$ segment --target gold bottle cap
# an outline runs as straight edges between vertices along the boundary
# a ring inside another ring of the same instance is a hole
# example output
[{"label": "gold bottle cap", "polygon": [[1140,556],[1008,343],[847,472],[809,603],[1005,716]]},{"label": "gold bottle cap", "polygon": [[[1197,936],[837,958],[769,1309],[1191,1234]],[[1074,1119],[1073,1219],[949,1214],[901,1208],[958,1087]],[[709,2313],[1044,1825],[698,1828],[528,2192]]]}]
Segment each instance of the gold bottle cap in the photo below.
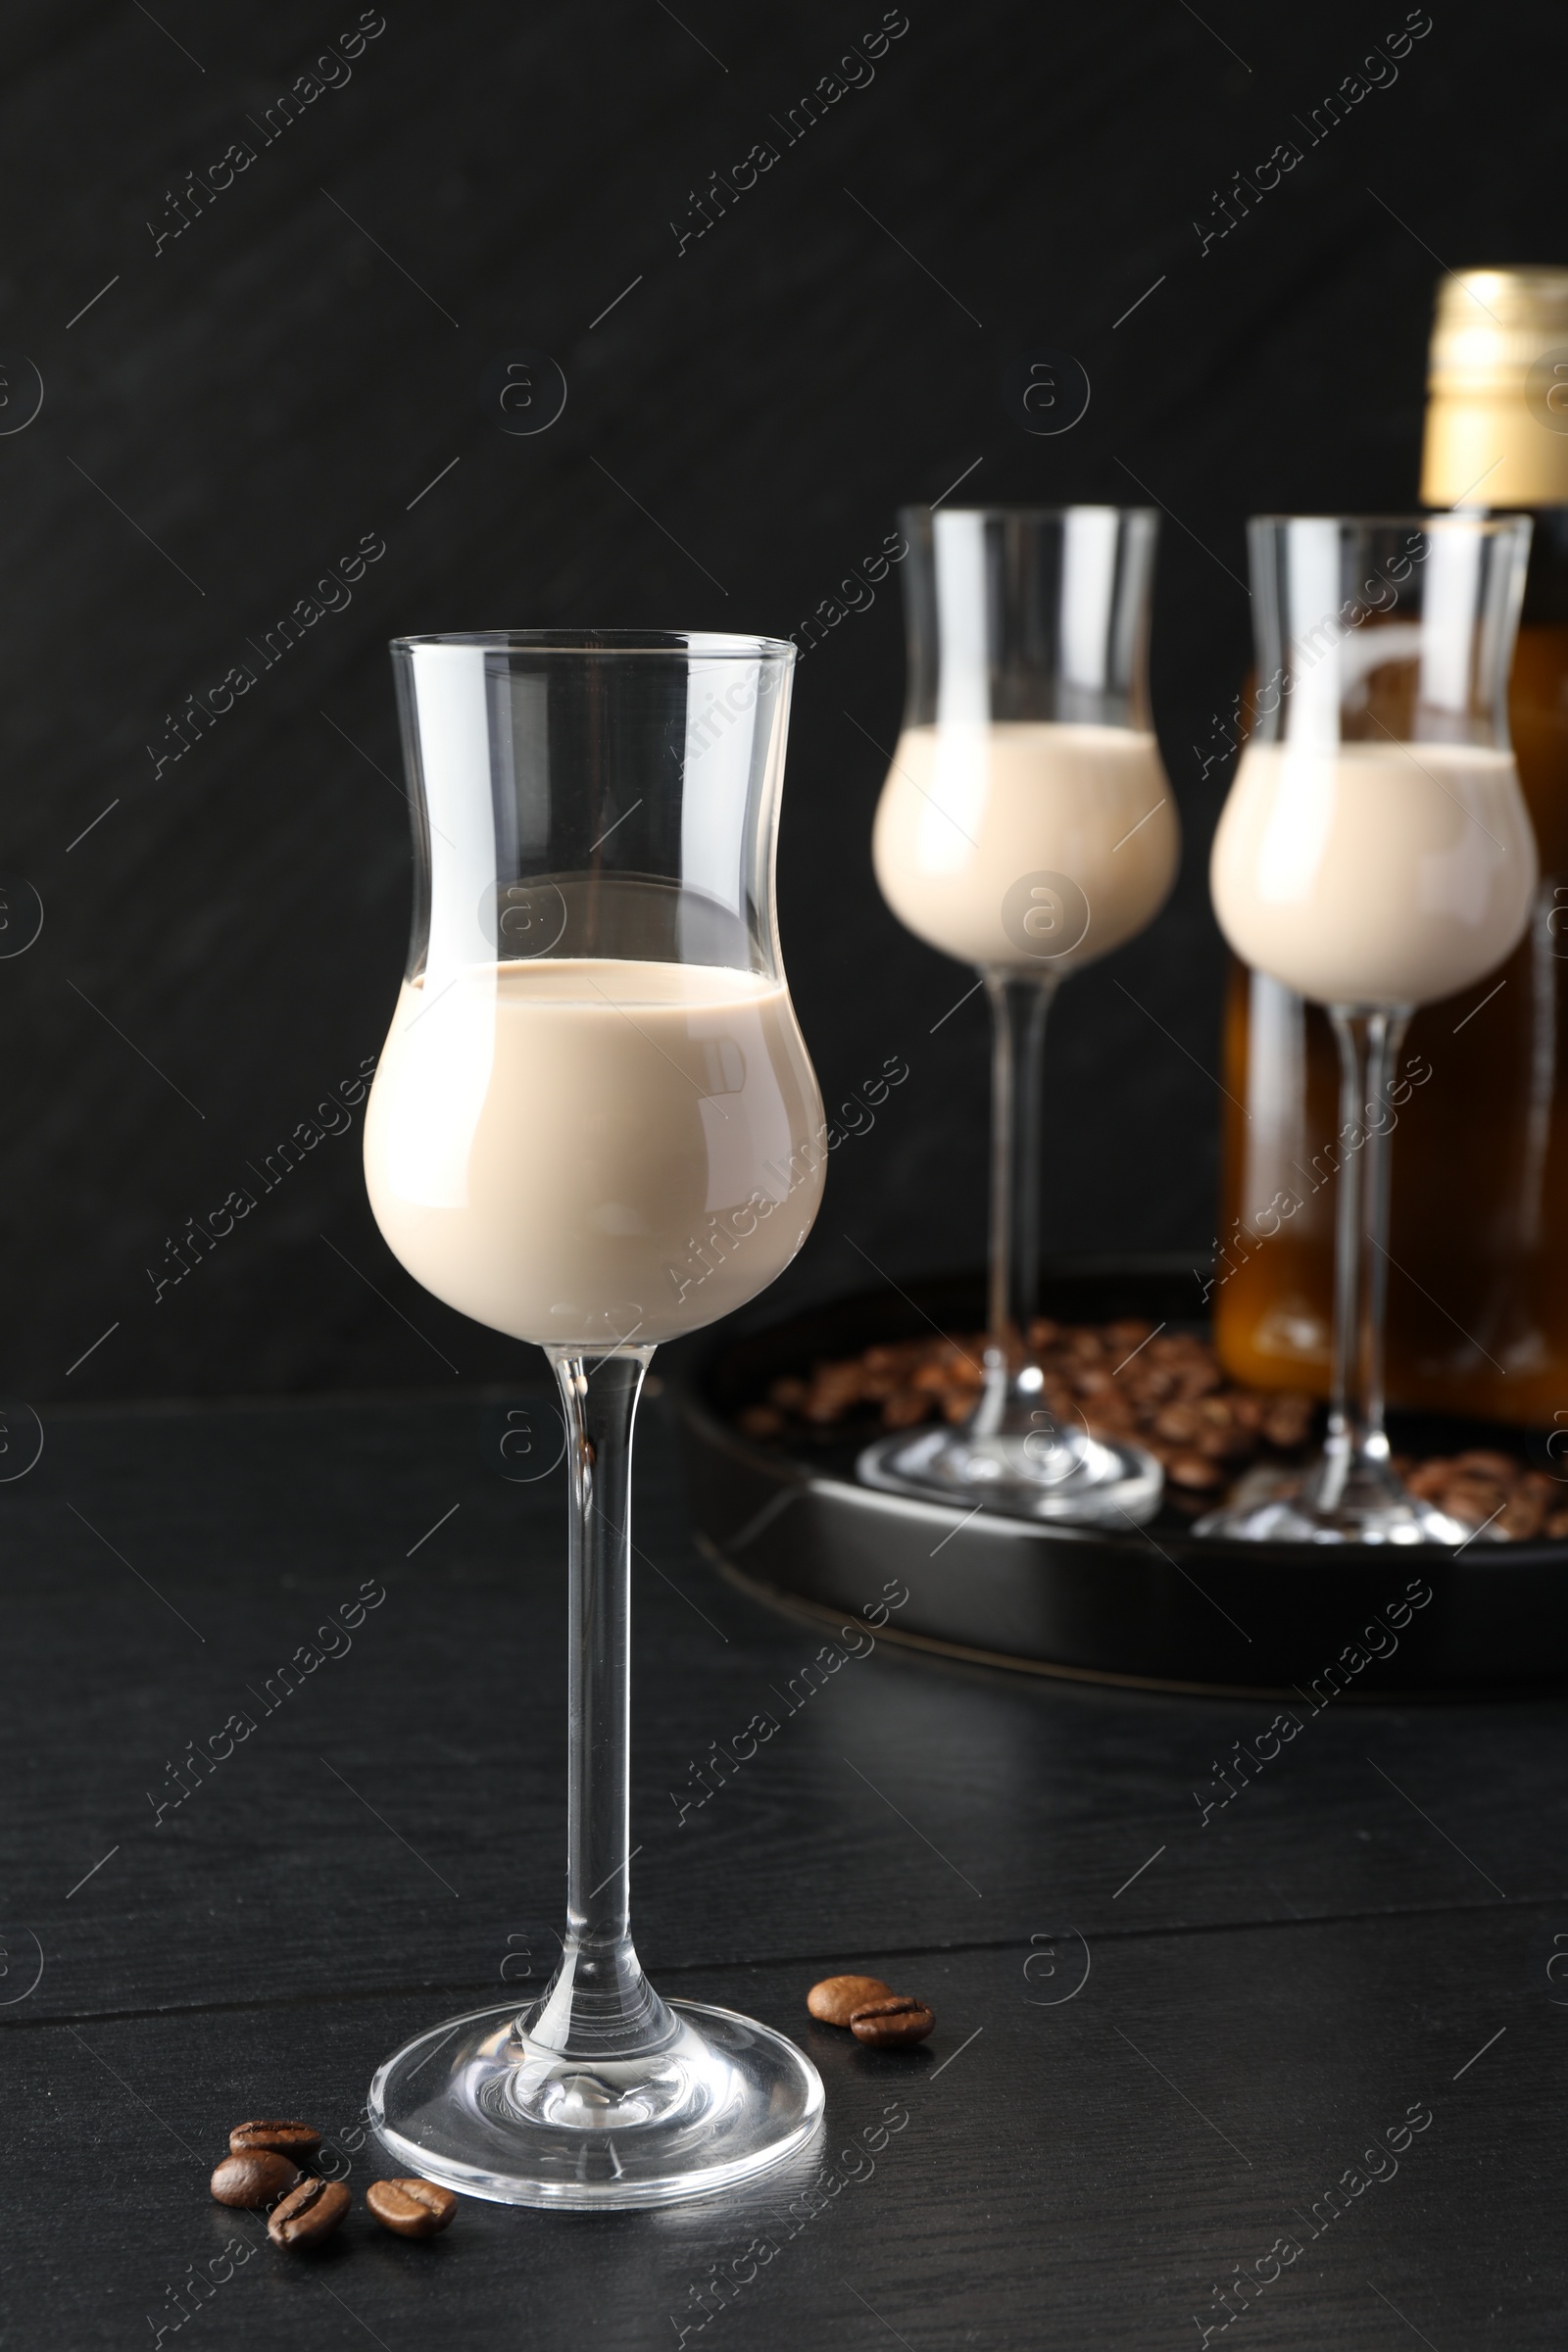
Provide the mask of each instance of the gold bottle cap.
[{"label": "gold bottle cap", "polygon": [[1534,507],[1568,504],[1568,267],[1477,270],[1446,275],[1440,284],[1431,345],[1421,496],[1427,506]]}]

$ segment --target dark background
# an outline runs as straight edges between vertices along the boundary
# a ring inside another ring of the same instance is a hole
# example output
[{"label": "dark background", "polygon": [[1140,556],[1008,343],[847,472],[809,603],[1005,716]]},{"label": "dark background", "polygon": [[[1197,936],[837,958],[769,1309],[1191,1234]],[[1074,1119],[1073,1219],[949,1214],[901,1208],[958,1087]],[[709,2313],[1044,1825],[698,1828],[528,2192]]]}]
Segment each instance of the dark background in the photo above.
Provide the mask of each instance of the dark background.
[{"label": "dark background", "polygon": [[[364,1200],[357,1115],[159,1304],[147,1270],[380,1045],[404,956],[410,867],[384,639],[407,629],[579,623],[794,630],[916,499],[1014,501],[1156,500],[1165,508],[1152,657],[1156,716],[1187,837],[1179,891],[1152,931],[1065,993],[1050,1046],[1049,1237],[1060,1250],[1187,1250],[1200,1263],[1213,1230],[1221,946],[1206,904],[1206,848],[1229,769],[1200,766],[1249,659],[1243,518],[1256,508],[1396,508],[1414,503],[1426,336],[1439,267],[1551,260],[1567,28],[1539,6],[1432,6],[1432,30],[1230,236],[1200,252],[1217,189],[1256,165],[1406,17],[1396,1],[1293,11],[1144,0],[1075,10],[908,2],[908,31],[792,147],[773,124],[882,19],[882,7],[546,6],[385,4],[385,29],[289,129],[265,146],[254,124],[358,10],[13,3],[0,37],[0,111],[4,780],[0,868],[40,895],[42,934],[1,968],[5,1389],[33,1398],[395,1384],[505,1374],[517,1351],[420,1294],[380,1244]],[[823,1218],[776,1303],[863,1283],[862,1250],[898,1277],[979,1256],[984,1221],[985,1020],[978,998],[933,1031],[969,977],[901,931],[871,879],[869,821],[900,713],[904,656],[896,575],[800,666],[779,875],[789,974],[828,1099],[897,1053],[912,1072],[873,1131],[836,1152]],[[366,532],[387,543],[346,609],[324,618],[177,764],[153,773],[169,711],[208,688]],[[1039,349],[1075,353],[1094,387],[1083,422],[1054,439],[1025,433],[1001,396],[1007,363]],[[486,365],[518,347],[554,354],[570,389],[552,430],[514,438],[480,406]],[[771,137],[781,159],[733,211],[677,256],[693,191]],[[240,137],[257,161],[175,239],[169,195]]]}]

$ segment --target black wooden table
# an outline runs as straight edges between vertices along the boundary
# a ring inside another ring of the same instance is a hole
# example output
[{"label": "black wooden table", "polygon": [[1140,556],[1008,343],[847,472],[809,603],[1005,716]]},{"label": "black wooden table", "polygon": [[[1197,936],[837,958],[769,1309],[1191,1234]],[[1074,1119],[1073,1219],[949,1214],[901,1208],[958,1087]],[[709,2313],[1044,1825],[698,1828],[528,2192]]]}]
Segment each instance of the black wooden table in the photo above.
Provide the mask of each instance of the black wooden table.
[{"label": "black wooden table", "polygon": [[[647,1408],[639,1447],[634,1916],[642,1954],[663,1989],[744,2008],[800,2037],[827,2082],[827,2132],[809,2160],[744,2192],[657,2213],[576,2218],[466,2202],[448,2235],[423,2246],[387,2237],[363,2211],[316,2257],[288,2258],[206,2194],[229,2124],[259,2112],[318,2122],[357,2192],[384,2170],[359,2120],[372,2069],[409,2032],[548,1972],[563,1896],[564,1519],[561,1472],[528,1486],[499,1476],[494,1399],[456,1397],[49,1414],[42,1459],[0,1493],[6,1632],[3,2037],[7,2344],[466,2347],[1175,2347],[1220,2336],[1231,2346],[1556,2346],[1562,2340],[1568,1956],[1562,1706],[1330,1706],[1261,1763],[1277,1702],[1164,1699],[944,1665],[878,1645],[806,1691],[823,1631],[768,1613],[705,1568],[688,1540],[664,1406]],[[805,2014],[809,1983],[844,1967],[870,1969],[934,2005],[939,2029],[918,2053],[874,2056]],[[779,1734],[685,1814],[699,1766],[764,1709]]]}]

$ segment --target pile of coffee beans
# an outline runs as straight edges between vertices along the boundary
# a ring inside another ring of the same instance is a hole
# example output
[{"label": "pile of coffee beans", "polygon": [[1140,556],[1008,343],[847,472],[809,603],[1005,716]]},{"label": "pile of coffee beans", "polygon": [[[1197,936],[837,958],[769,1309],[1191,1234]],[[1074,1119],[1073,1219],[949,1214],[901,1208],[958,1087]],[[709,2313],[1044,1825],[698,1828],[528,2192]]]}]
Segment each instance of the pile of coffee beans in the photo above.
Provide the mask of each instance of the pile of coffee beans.
[{"label": "pile of coffee beans", "polygon": [[[311,2170],[320,2145],[320,2133],[300,2122],[253,2120],[234,2127],[229,2135],[229,2153],[217,2167],[210,2181],[213,2199],[233,2208],[269,2211],[268,2235],[279,2247],[303,2248],[320,2241],[338,2229],[351,2209],[353,2199],[346,2185],[320,2178]],[[365,2201],[379,2224],[402,2236],[427,2237],[449,2226],[459,2201],[451,2191],[420,2179],[372,2182]]]},{"label": "pile of coffee beans", "polygon": [[1400,1460],[1396,1464],[1411,1491],[1469,1527],[1486,1529],[1490,1540],[1568,1539],[1568,1492],[1560,1481],[1500,1452],[1475,1448],[1452,1457],[1434,1457],[1418,1462]]},{"label": "pile of coffee beans", "polygon": [[[1099,1325],[1064,1324],[1041,1317],[1029,1327],[1028,1351],[1043,1373],[1041,1403],[1067,1427],[1142,1445],[1163,1464],[1168,1502],[1195,1513],[1213,1504],[1236,1477],[1253,1466],[1288,1466],[1304,1458],[1315,1436],[1317,1405],[1305,1393],[1248,1388],[1227,1378],[1211,1346],[1196,1334],[1166,1331],[1133,1317]],[[735,1418],[743,1432],[759,1440],[842,1438],[872,1426],[898,1431],[938,1419],[956,1425],[968,1419],[980,1396],[986,1341],[982,1333],[872,1345],[854,1357],[819,1360],[807,1376],[784,1375],[771,1382],[765,1400],[744,1407]],[[1568,1487],[1498,1451],[1470,1451],[1452,1457],[1401,1458],[1396,1465],[1414,1490],[1473,1529],[1487,1524],[1487,1540],[1568,1539]]]},{"label": "pile of coffee beans", "polygon": [[811,2016],[821,2022],[850,2029],[858,2040],[875,2049],[906,2047],[925,2039],[935,2028],[934,2012],[912,1996],[899,1994],[877,1978],[846,1974],[820,1981],[808,1992],[807,2005]]},{"label": "pile of coffee beans", "polygon": [[[1144,1320],[1124,1319],[1102,1325],[1071,1325],[1040,1317],[1030,1327],[1027,1352],[1043,1373],[1040,1402],[1068,1427],[1087,1427],[1092,1435],[1132,1440],[1156,1454],[1174,1489],[1200,1499],[1210,1499],[1238,1471],[1260,1458],[1293,1456],[1305,1446],[1316,1407],[1304,1394],[1246,1389],[1227,1380],[1210,1347],[1197,1335],[1163,1331]],[[884,1430],[907,1429],[936,1418],[958,1425],[973,1411],[983,1383],[984,1334],[876,1344],[851,1358],[819,1361],[807,1378],[784,1376],[770,1384],[766,1402],[746,1407],[737,1418],[745,1433],[760,1438],[828,1431],[873,1412]]]}]

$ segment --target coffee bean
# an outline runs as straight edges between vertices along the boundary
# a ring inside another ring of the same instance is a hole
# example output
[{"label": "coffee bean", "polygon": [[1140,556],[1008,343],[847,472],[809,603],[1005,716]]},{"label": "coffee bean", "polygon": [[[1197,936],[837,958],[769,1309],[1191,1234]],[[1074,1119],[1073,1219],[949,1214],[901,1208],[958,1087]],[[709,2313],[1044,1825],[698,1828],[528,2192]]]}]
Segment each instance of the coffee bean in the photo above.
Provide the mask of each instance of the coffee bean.
[{"label": "coffee bean", "polygon": [[1215,1489],[1223,1483],[1221,1473],[1214,1464],[1202,1455],[1182,1451],[1167,1462],[1167,1475],[1173,1483],[1190,1491],[1204,1492]]},{"label": "coffee bean", "polygon": [[218,2165],[211,2178],[211,2194],[215,2200],[232,2208],[258,2209],[291,2188],[301,2180],[299,2169],[288,2157],[268,2149],[258,2148],[231,2154]]},{"label": "coffee bean", "polygon": [[898,2047],[921,2041],[933,2032],[936,2020],[933,2013],[921,2003],[909,1996],[892,1995],[886,1998],[858,2007],[848,2022],[858,2039],[873,2047]]},{"label": "coffee bean", "polygon": [[1546,1506],[1545,1499],[1536,1493],[1520,1487],[1508,1499],[1494,1523],[1493,1532],[1512,1540],[1526,1540],[1539,1533],[1544,1521]]},{"label": "coffee bean", "polygon": [[1179,1402],[1165,1405],[1153,1417],[1152,1428],[1155,1436],[1175,1446],[1186,1446],[1196,1439],[1202,1425],[1200,1414],[1191,1403]]},{"label": "coffee bean", "polygon": [[878,2000],[890,1997],[891,1988],[875,1978],[857,1975],[840,1975],[821,1981],[810,1989],[807,2003],[809,2013],[819,2021],[843,2027],[849,2026],[855,2011]]},{"label": "coffee bean", "polygon": [[270,2241],[280,2246],[305,2246],[323,2238],[340,2226],[353,2203],[349,2189],[341,2183],[312,2179],[306,2180],[275,2208],[267,2226]]},{"label": "coffee bean", "polygon": [[1288,1392],[1280,1395],[1269,1404],[1261,1423],[1261,1433],[1271,1445],[1282,1450],[1292,1450],[1304,1444],[1309,1435],[1314,1409],[1313,1400],[1307,1396]]},{"label": "coffee bean", "polygon": [[1498,1482],[1470,1475],[1451,1477],[1440,1494],[1442,1507],[1450,1515],[1476,1528],[1494,1517],[1504,1504],[1506,1496]]},{"label": "coffee bean", "polygon": [[400,2235],[413,2238],[425,2238],[447,2228],[459,2207],[454,2193],[419,2178],[376,2181],[368,2188],[366,2199],[368,2209],[382,2226]]},{"label": "coffee bean", "polygon": [[1498,1481],[1509,1482],[1519,1475],[1522,1465],[1512,1457],[1489,1449],[1471,1449],[1454,1456],[1455,1469],[1479,1474]]},{"label": "coffee bean", "polygon": [[270,2150],[303,2164],[311,2158],[320,2144],[320,2133],[310,2126],[297,2122],[255,2120],[234,2127],[229,2135],[229,2149],[235,2156],[257,2150]]}]

